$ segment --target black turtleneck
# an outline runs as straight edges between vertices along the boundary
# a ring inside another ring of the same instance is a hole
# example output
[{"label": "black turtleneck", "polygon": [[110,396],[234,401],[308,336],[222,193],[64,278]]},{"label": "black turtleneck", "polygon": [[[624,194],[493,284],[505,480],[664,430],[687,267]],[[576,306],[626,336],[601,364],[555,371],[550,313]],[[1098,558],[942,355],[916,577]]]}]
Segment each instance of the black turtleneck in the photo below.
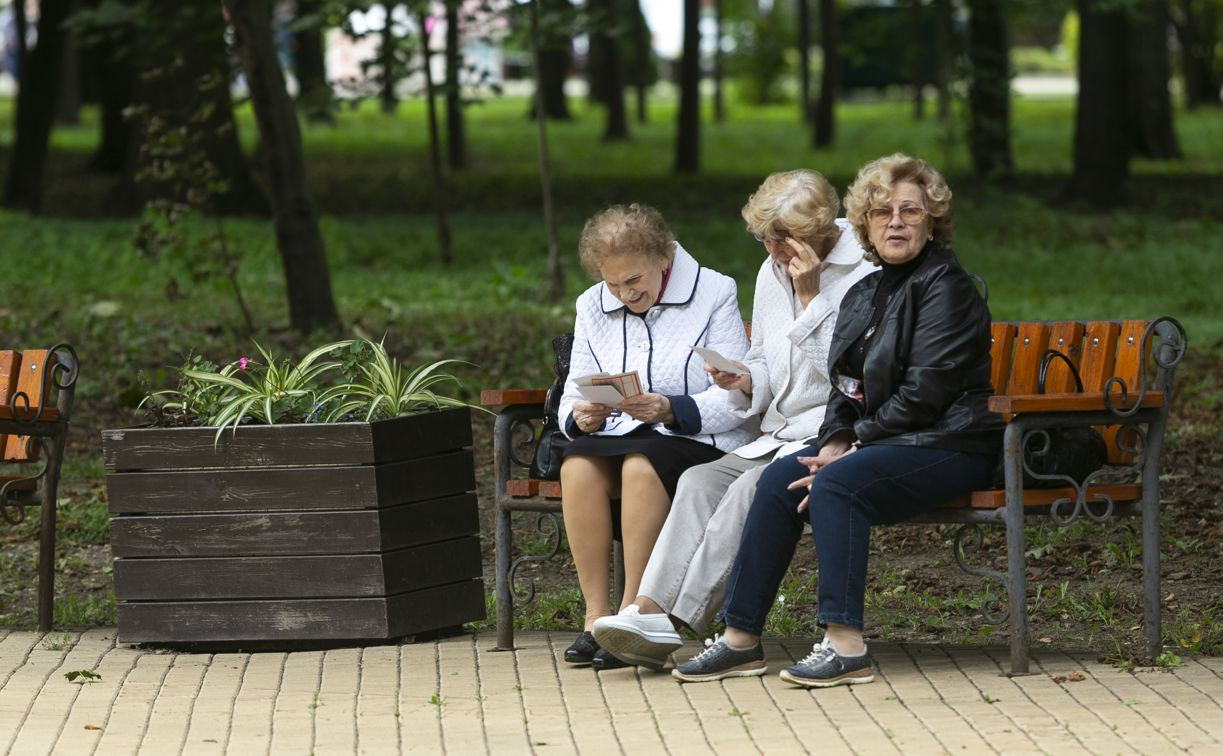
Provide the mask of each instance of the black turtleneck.
[{"label": "black turtleneck", "polygon": [[859,380],[863,378],[865,356],[868,344],[879,325],[893,295],[928,256],[933,245],[928,242],[920,253],[911,260],[898,264],[890,264],[885,261],[881,262],[881,275],[872,300],[872,314],[867,327],[859,337],[849,347],[842,358],[840,368],[842,374]]}]

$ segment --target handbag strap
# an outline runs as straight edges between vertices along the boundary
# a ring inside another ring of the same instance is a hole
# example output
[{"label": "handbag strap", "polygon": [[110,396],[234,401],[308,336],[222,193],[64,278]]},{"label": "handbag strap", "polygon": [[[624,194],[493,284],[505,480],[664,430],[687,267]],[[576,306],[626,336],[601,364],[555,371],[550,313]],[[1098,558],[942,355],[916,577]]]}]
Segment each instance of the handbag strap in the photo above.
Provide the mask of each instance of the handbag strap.
[{"label": "handbag strap", "polygon": [[1042,355],[1039,365],[1037,387],[1037,393],[1045,394],[1046,377],[1049,366],[1056,358],[1064,362],[1074,380],[1076,391],[1081,393],[1084,389],[1082,381],[1077,368],[1067,355],[1055,349],[1049,349]]}]

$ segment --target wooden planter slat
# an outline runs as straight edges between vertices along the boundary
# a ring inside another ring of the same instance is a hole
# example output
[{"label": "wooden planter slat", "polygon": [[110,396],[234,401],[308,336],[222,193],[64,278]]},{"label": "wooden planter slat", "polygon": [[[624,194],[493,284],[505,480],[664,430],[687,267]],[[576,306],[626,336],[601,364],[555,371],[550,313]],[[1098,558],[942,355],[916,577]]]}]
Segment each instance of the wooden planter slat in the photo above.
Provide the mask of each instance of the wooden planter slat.
[{"label": "wooden planter slat", "polygon": [[468,537],[378,554],[263,557],[117,559],[114,564],[115,595],[119,601],[249,599],[270,597],[289,598],[378,597],[479,578],[481,573],[479,538],[475,536]]},{"label": "wooden planter slat", "polygon": [[217,442],[215,427],[107,429],[103,431],[105,465],[109,471],[252,467],[292,467],[314,465],[357,465],[390,462],[463,448],[471,445],[470,411],[464,407],[367,423],[260,425],[240,426],[236,433],[226,430]]},{"label": "wooden planter slat", "polygon": [[126,516],[111,519],[111,545],[115,558],[154,557],[255,556],[376,553],[479,533],[479,525],[475,494],[463,494],[458,496],[412,503],[378,510],[205,514],[161,516]]},{"label": "wooden planter slat", "polygon": [[475,486],[473,462],[470,449],[387,464],[337,467],[289,467],[269,469],[202,470],[114,473],[107,476],[108,503],[111,514],[131,514],[329,509],[367,509],[438,497],[456,491],[472,490]]},{"label": "wooden planter slat", "polygon": [[175,602],[124,602],[117,605],[120,639],[124,643],[167,642],[278,641],[316,640],[367,640],[399,637],[461,624],[485,614],[482,580],[471,580],[386,597],[280,600]]}]

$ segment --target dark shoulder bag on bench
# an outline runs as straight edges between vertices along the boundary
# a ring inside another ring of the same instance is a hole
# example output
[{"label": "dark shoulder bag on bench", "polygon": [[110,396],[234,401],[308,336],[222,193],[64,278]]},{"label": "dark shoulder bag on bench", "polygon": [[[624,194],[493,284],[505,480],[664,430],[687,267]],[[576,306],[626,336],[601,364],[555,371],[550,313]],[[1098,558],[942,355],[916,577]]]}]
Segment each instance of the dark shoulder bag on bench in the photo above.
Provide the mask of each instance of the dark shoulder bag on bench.
[{"label": "dark shoulder bag on bench", "polygon": [[[1039,474],[1065,476],[1081,485],[1089,475],[1103,467],[1107,460],[1107,447],[1101,435],[1092,427],[1044,428],[1048,436],[1048,448],[1041,454],[1044,440],[1038,433],[1029,438],[1024,447],[1024,459],[1026,467]],[[1044,354],[1039,364],[1037,392],[1041,394],[1045,393],[1046,374],[1053,360],[1061,359],[1068,368],[1074,380],[1076,391],[1083,392],[1083,384],[1075,365],[1061,352],[1049,348]],[[1053,488],[1065,486],[1065,480],[1032,478],[1025,468],[1024,475],[1024,488]]]},{"label": "dark shoulder bag on bench", "polygon": [[567,333],[553,338],[555,380],[547,391],[544,406],[545,416],[540,435],[528,473],[531,478],[551,480],[559,480],[560,468],[564,450],[569,441],[561,429],[558,419],[558,410],[568,376],[573,340],[573,333]]}]

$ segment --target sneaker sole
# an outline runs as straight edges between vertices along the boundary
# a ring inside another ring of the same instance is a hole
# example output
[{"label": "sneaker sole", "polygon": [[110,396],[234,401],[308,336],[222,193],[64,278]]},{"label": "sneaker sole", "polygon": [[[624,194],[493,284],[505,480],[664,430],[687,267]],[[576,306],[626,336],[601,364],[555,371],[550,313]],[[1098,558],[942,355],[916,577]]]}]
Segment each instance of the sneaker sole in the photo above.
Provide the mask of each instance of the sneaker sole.
[{"label": "sneaker sole", "polygon": [[788,669],[782,671],[779,676],[781,680],[798,686],[812,688],[824,688],[842,685],[873,683],[874,677],[873,672],[867,671],[865,675],[858,673],[851,673],[838,677],[825,680],[799,677],[790,673]]},{"label": "sneaker sole", "polygon": [[702,682],[715,681],[731,677],[740,677],[763,676],[767,671],[767,665],[763,662],[752,662],[761,666],[755,667],[746,667],[742,665],[732,669],[698,675],[683,674],[679,669],[672,669],[672,676],[682,682]]},{"label": "sneaker sole", "polygon": [[670,653],[682,647],[682,641],[661,642],[651,639],[648,634],[624,628],[613,627],[601,630],[596,637],[598,644],[622,660],[657,671],[662,670]]}]

